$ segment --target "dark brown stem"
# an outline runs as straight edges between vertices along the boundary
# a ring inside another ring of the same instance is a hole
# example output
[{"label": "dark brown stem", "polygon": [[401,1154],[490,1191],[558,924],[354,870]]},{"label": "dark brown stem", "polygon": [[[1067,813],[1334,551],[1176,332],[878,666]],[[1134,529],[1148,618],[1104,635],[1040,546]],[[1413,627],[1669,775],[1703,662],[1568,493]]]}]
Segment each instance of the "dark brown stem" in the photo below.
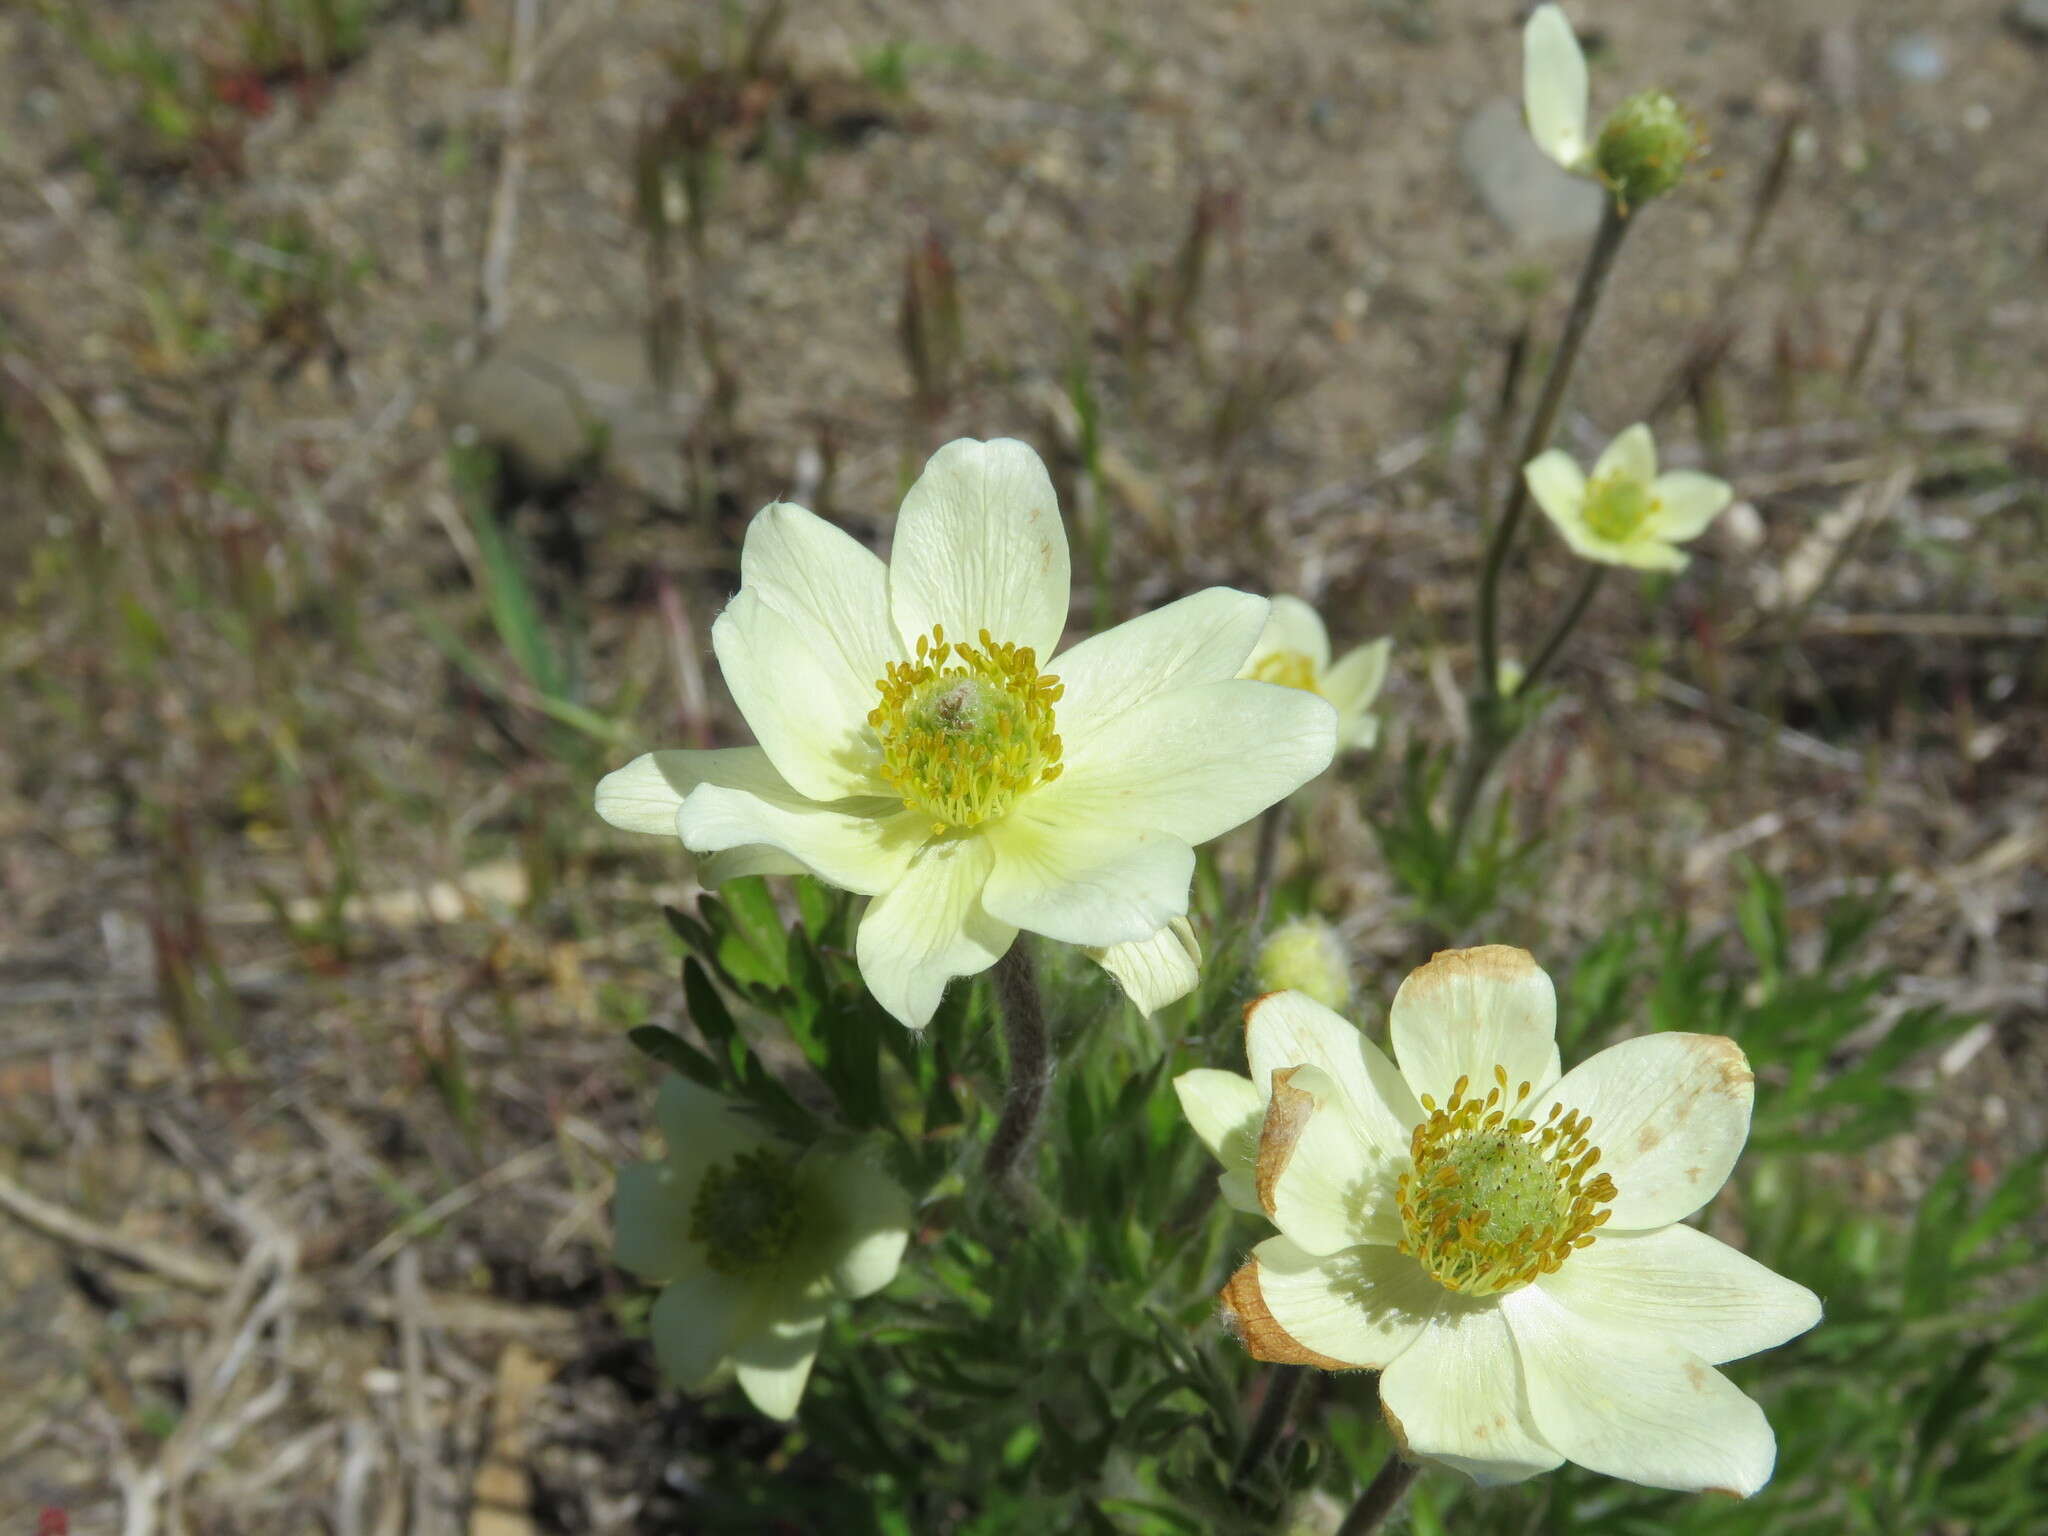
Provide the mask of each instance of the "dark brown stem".
[{"label": "dark brown stem", "polygon": [[1611,197],[1604,202],[1603,213],[1535,409],[1514,462],[1507,467],[1501,513],[1495,523],[1481,579],[1478,608],[1479,690],[1484,698],[1497,698],[1497,611],[1499,579],[1529,498],[1523,468],[1548,446],[1579,351],[1630,221]]},{"label": "dark brown stem", "polygon": [[1042,1000],[1029,940],[1021,934],[993,969],[998,1011],[1008,1053],[1008,1080],[1004,1107],[984,1154],[983,1173],[991,1181],[1014,1195],[1022,1161],[1034,1138],[1051,1084],[1052,1066]]},{"label": "dark brown stem", "polygon": [[1248,910],[1248,927],[1254,934],[1263,927],[1270,904],[1280,848],[1288,817],[1288,802],[1284,799],[1267,808],[1259,820],[1250,900]]},{"label": "dark brown stem", "polygon": [[1338,1536],[1364,1536],[1378,1529],[1400,1504],[1420,1471],[1420,1465],[1406,1460],[1397,1453],[1392,1453],[1338,1528]]}]

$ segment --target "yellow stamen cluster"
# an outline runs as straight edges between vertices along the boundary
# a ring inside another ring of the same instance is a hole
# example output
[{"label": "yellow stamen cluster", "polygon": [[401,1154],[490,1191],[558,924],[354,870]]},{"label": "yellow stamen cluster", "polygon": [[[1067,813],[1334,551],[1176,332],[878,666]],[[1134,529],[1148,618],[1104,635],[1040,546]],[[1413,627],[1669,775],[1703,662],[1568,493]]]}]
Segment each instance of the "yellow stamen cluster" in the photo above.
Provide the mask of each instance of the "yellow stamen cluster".
[{"label": "yellow stamen cluster", "polygon": [[1317,692],[1314,661],[1305,653],[1293,650],[1277,650],[1259,659],[1250,669],[1252,679],[1313,693]]},{"label": "yellow stamen cluster", "polygon": [[1483,1098],[1466,1096],[1471,1079],[1462,1076],[1441,1109],[1428,1094],[1420,1097],[1426,1116],[1411,1135],[1412,1168],[1398,1178],[1397,1194],[1405,1235],[1399,1246],[1448,1289],[1484,1296],[1517,1288],[1559,1268],[1572,1252],[1591,1245],[1617,1191],[1608,1174],[1591,1175],[1601,1153],[1589,1141],[1590,1119],[1553,1103],[1542,1124],[1516,1114],[1532,1092],[1528,1081],[1511,1093],[1505,1068],[1494,1067],[1495,1084]]},{"label": "yellow stamen cluster", "polygon": [[1660,505],[1643,482],[1623,475],[1611,474],[1594,479],[1588,489],[1583,514],[1587,527],[1600,538],[1615,543],[1626,542],[1638,533]]},{"label": "yellow stamen cluster", "polygon": [[1024,792],[1058,778],[1063,746],[1055,728],[1054,706],[1064,693],[1057,677],[1039,674],[1034,648],[996,643],[984,628],[977,645],[947,640],[940,625],[919,639],[913,660],[892,663],[877,684],[881,702],[867,717],[882,748],[881,774],[909,808],[929,814],[935,834],[975,826],[1006,813]]}]

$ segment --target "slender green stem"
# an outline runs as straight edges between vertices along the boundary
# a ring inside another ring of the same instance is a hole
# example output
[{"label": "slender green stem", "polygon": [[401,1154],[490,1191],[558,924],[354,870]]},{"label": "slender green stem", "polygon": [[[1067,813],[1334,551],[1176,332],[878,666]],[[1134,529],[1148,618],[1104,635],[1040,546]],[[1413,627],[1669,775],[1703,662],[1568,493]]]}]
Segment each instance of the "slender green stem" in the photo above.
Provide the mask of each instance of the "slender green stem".
[{"label": "slender green stem", "polygon": [[1551,631],[1518,685],[1518,689],[1532,688],[1552,665],[1569,637],[1587,610],[1604,580],[1609,568],[1602,564],[1590,563],[1574,597]]},{"label": "slender green stem", "polygon": [[1008,1054],[1008,1079],[1004,1107],[984,1154],[983,1173],[988,1180],[1014,1194],[1021,1163],[1034,1138],[1051,1084],[1052,1064],[1042,999],[1029,940],[1021,934],[994,968],[996,996]]},{"label": "slender green stem", "polygon": [[[1449,859],[1454,863],[1461,848],[1481,786],[1513,735],[1503,720],[1507,704],[1499,697],[1489,700],[1482,697],[1474,700],[1469,716],[1473,729],[1455,786],[1449,842]],[[1519,694],[1528,692],[1547,673],[1604,582],[1608,567],[1589,561],[1580,585],[1516,687]]]},{"label": "slender green stem", "polygon": [[1454,788],[1445,856],[1446,867],[1456,866],[1482,784],[1507,740],[1500,718],[1504,703],[1497,694],[1480,694],[1468,701],[1468,737]]},{"label": "slender green stem", "polygon": [[[1487,775],[1512,736],[1504,713],[1499,687],[1498,609],[1500,580],[1529,498],[1523,467],[1547,448],[1585,337],[1630,221],[1611,197],[1606,202],[1555,351],[1515,459],[1508,467],[1481,575],[1477,607],[1477,685],[1467,704],[1468,742],[1454,788],[1446,860],[1455,866]],[[1560,643],[1570,624],[1551,638]]]},{"label": "slender green stem", "polygon": [[1283,1432],[1308,1372],[1306,1367],[1275,1365],[1269,1373],[1266,1391],[1252,1428],[1231,1472],[1229,1487],[1234,1491],[1242,1487],[1271,1453]]},{"label": "slender green stem", "polygon": [[1406,1460],[1397,1452],[1391,1454],[1338,1528],[1338,1536],[1364,1536],[1379,1529],[1401,1502],[1421,1470],[1420,1465]]},{"label": "slender green stem", "polygon": [[1611,198],[1605,200],[1602,216],[1536,406],[1504,484],[1502,510],[1496,519],[1481,578],[1478,610],[1479,690],[1488,700],[1497,697],[1498,628],[1497,613],[1499,580],[1529,497],[1523,467],[1547,448],[1576,360],[1630,220]]}]

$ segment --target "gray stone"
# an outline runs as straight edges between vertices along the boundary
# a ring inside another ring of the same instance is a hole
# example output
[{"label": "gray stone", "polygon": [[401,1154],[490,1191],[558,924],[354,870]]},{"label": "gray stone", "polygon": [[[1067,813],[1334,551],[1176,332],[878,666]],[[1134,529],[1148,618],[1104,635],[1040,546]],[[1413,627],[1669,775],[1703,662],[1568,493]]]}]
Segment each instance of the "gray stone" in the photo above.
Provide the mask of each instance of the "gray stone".
[{"label": "gray stone", "polygon": [[1887,60],[1894,74],[1903,80],[1913,83],[1932,83],[1941,80],[1948,72],[1948,60],[1946,48],[1938,39],[1928,34],[1916,32],[1897,39],[1887,51]]},{"label": "gray stone", "polygon": [[676,396],[664,400],[655,386],[642,334],[629,328],[613,329],[573,322],[514,322],[501,334],[488,355],[455,382],[445,404],[451,422],[472,426],[484,441],[512,456],[526,473],[544,480],[564,478],[593,461],[605,472],[663,505],[681,505],[685,489],[679,448],[693,416],[692,402]]},{"label": "gray stone", "polygon": [[1460,163],[1485,207],[1523,244],[1546,245],[1589,239],[1599,223],[1604,193],[1593,181],[1568,173],[1542,153],[1528,133],[1520,103],[1503,98],[1490,101],[1468,122],[1460,138]]}]

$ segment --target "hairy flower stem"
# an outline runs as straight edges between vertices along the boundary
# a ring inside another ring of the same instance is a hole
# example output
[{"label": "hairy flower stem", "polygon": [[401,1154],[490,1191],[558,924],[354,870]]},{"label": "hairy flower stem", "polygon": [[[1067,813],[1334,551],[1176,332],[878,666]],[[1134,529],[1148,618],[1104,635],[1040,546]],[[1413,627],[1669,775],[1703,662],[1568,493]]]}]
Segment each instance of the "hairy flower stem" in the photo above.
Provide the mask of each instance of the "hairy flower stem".
[{"label": "hairy flower stem", "polygon": [[1008,1080],[1003,1110],[983,1156],[983,1174],[1006,1193],[1017,1194],[1021,1163],[1035,1135],[1050,1086],[1052,1066],[1041,993],[1029,941],[1021,934],[992,970],[998,1007],[1008,1053]]},{"label": "hairy flower stem", "polygon": [[1305,1367],[1275,1365],[1268,1374],[1268,1383],[1259,1411],[1244,1445],[1231,1471],[1229,1486],[1233,1493],[1245,1485],[1270,1454],[1284,1430],[1307,1374]]},{"label": "hairy flower stem", "polygon": [[1513,734],[1503,717],[1499,687],[1498,611],[1500,578],[1530,497],[1522,468],[1548,448],[1569,380],[1630,221],[1611,197],[1604,202],[1602,216],[1534,410],[1505,481],[1482,572],[1477,607],[1478,678],[1476,691],[1468,702],[1468,745],[1454,794],[1447,858],[1455,864],[1486,775]]},{"label": "hairy flower stem", "polygon": [[1408,1495],[1408,1489],[1422,1469],[1422,1463],[1404,1460],[1397,1450],[1388,1457],[1337,1530],[1337,1536],[1366,1536],[1367,1531],[1377,1531]]}]

